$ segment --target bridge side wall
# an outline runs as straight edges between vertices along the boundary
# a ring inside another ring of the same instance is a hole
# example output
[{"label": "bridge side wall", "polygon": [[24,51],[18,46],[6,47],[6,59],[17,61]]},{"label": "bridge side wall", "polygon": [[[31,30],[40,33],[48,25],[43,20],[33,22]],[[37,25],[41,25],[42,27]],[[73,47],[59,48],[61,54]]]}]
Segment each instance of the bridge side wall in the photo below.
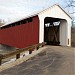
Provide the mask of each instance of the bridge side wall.
[{"label": "bridge side wall", "polygon": [[11,46],[17,47],[18,48],[22,48],[35,44],[39,43],[39,20],[38,16],[34,16],[36,17],[33,17],[33,21],[28,23],[22,24],[18,26],[11,27],[3,29],[0,29],[0,44],[5,44]]}]

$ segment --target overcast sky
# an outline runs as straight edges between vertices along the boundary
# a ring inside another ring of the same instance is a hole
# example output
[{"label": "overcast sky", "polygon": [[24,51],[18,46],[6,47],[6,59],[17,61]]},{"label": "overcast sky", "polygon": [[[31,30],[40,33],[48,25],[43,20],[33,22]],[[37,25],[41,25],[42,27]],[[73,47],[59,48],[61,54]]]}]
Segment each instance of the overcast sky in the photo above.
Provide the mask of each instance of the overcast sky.
[{"label": "overcast sky", "polygon": [[49,7],[54,4],[59,3],[63,8],[65,5],[64,0],[0,0],[0,19],[2,19],[10,21],[21,18],[36,11],[38,11],[45,8]]}]

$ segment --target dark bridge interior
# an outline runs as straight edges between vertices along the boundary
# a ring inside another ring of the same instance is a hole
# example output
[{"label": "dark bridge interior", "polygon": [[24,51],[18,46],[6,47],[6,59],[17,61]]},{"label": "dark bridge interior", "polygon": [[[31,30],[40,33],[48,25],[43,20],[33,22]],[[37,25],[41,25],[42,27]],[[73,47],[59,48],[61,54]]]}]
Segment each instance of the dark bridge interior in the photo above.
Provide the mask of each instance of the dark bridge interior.
[{"label": "dark bridge interior", "polygon": [[46,17],[44,20],[44,41],[47,42],[48,45],[59,45],[60,43],[59,38],[59,34],[60,20],[62,20],[58,18]]}]

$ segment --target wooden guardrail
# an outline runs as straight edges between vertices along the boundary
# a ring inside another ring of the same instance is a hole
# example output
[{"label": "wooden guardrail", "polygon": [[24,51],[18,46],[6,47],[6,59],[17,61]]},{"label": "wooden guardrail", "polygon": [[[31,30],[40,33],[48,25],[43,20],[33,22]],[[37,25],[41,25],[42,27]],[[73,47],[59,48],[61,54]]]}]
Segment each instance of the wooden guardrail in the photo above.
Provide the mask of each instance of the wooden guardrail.
[{"label": "wooden guardrail", "polygon": [[41,47],[42,47],[47,44],[45,43],[47,42],[43,42],[43,43],[36,44],[31,46],[25,47],[27,48],[17,49],[17,50],[7,54],[1,55],[0,56],[0,66],[2,64],[2,60],[10,57],[16,55],[16,59],[19,59],[20,57],[20,53],[24,52],[25,51],[29,51],[29,54],[31,54],[34,49],[38,50],[40,46]]}]

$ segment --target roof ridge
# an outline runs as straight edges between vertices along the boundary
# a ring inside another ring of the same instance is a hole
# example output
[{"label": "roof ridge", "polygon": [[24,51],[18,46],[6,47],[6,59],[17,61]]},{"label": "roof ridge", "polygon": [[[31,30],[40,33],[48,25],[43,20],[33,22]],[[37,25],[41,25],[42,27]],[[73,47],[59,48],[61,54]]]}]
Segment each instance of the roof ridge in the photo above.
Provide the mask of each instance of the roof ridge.
[{"label": "roof ridge", "polygon": [[10,24],[24,19],[35,16],[41,13],[42,12],[47,10],[55,6],[57,6],[61,8],[68,16],[72,19],[72,18],[69,13],[65,10],[57,3],[55,4],[54,4],[49,7],[37,12],[33,12],[33,14],[30,14],[26,16],[25,17],[20,19],[6,24],[1,26],[0,27],[2,27]]}]

